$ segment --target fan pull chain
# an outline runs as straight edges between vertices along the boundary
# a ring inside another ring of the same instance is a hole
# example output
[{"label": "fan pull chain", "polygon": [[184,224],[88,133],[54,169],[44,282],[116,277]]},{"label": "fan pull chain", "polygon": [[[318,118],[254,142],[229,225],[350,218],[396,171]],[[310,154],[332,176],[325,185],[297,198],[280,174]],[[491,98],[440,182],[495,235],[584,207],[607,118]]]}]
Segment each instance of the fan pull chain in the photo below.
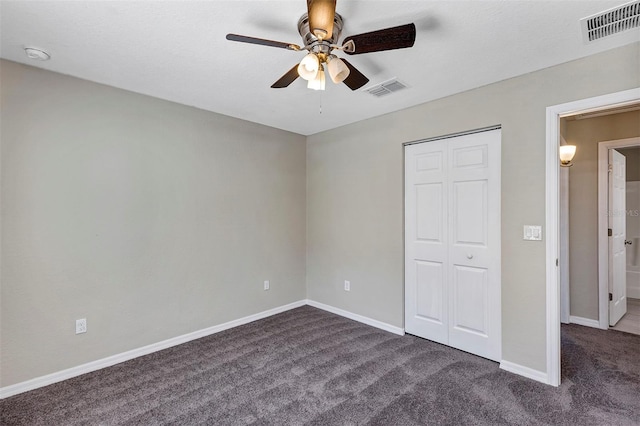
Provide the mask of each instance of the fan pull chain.
[{"label": "fan pull chain", "polygon": [[320,91],[320,97],[319,110],[319,114],[322,115],[322,91]]}]

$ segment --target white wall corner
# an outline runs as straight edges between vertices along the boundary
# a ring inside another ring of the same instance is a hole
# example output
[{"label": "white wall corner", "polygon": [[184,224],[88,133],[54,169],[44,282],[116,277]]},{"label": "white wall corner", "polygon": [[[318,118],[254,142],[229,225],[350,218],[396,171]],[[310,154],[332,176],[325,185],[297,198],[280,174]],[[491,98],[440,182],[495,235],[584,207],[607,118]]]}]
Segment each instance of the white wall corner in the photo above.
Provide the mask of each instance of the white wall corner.
[{"label": "white wall corner", "polygon": [[628,287],[627,288],[627,298],[640,299],[640,288]]},{"label": "white wall corner", "polygon": [[306,300],[301,300],[228,322],[172,338],[142,347],[94,361],[57,372],[42,376],[12,385],[0,388],[0,400],[5,398],[52,384],[124,362],[132,359],[207,336],[229,329],[243,325],[293,309],[307,305]]},{"label": "white wall corner", "polygon": [[544,372],[520,365],[503,359],[500,363],[500,369],[534,380],[546,384],[551,384],[551,382],[548,374]]},{"label": "white wall corner", "polygon": [[367,317],[357,314],[312,300],[307,300],[307,305],[318,308],[352,320],[366,324],[401,336],[405,334],[404,328],[398,327]]},{"label": "white wall corner", "polygon": [[570,316],[569,319],[570,323],[584,326],[596,328],[600,329],[601,328],[599,320],[591,319],[582,317],[574,316]]}]

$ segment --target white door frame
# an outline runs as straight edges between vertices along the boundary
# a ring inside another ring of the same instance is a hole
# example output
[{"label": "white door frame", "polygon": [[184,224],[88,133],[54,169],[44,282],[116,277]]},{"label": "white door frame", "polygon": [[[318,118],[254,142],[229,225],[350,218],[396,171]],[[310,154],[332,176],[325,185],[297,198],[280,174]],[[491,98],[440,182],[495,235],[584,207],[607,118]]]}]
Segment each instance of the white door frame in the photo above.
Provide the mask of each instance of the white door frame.
[{"label": "white door frame", "polygon": [[547,383],[553,386],[559,386],[560,382],[560,294],[558,261],[560,244],[559,231],[559,161],[560,132],[559,128],[560,118],[581,113],[607,109],[637,102],[640,98],[640,87],[633,89],[552,106],[546,107],[546,182],[545,186],[546,206],[546,300],[546,350],[547,356],[546,369]]},{"label": "white door frame", "polygon": [[560,203],[559,207],[560,233],[559,237],[560,241],[559,252],[560,284],[560,314],[560,319],[562,323],[570,324],[570,292],[569,249],[569,169],[563,166],[559,172],[559,180],[560,178],[559,191]]},{"label": "white door frame", "polygon": [[606,330],[609,328],[609,301],[608,297],[609,289],[608,283],[609,263],[608,230],[608,217],[606,213],[609,209],[609,202],[608,167],[609,161],[607,152],[611,149],[631,147],[640,145],[640,137],[632,138],[618,140],[606,141],[598,143],[598,272],[599,304],[599,328]]}]

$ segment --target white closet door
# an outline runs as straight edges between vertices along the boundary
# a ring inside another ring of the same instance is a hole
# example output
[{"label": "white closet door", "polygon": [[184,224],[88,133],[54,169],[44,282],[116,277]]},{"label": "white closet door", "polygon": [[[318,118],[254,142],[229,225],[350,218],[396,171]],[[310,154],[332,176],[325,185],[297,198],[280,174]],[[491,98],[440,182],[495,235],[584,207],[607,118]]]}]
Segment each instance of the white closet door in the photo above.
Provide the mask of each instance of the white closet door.
[{"label": "white closet door", "polygon": [[447,213],[447,184],[446,180],[447,146],[445,142],[433,142],[406,146],[405,151],[405,312],[405,330],[409,333],[428,338],[440,343],[448,344],[448,302],[447,287],[448,275],[447,262],[448,252]]},{"label": "white closet door", "polygon": [[609,227],[612,231],[609,241],[609,290],[612,296],[609,305],[609,325],[614,326],[627,311],[626,288],[626,252],[625,248],[626,232],[626,156],[613,149],[609,149]]},{"label": "white closet door", "polygon": [[452,140],[449,145],[451,154],[449,186],[449,233],[452,241],[449,247],[451,278],[449,282],[449,337],[451,346],[491,359],[499,361],[501,356],[500,338],[501,334],[500,227],[501,206],[500,201],[500,130],[463,136]]},{"label": "white closet door", "polygon": [[405,153],[405,328],[408,333],[446,344],[499,362],[501,355],[500,230],[500,129],[431,142],[406,146]]}]

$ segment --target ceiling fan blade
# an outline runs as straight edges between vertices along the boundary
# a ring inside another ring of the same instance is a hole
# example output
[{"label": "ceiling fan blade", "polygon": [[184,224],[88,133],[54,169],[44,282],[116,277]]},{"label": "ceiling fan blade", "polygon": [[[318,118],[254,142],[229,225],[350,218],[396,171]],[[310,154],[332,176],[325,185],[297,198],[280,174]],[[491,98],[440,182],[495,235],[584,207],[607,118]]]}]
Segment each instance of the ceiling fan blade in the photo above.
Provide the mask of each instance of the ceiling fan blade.
[{"label": "ceiling fan blade", "polygon": [[292,68],[278,80],[273,84],[272,83],[271,88],[284,88],[289,86],[292,82],[296,80],[299,76],[297,69],[299,64],[297,64]]},{"label": "ceiling fan blade", "polygon": [[336,4],[336,0],[307,0],[307,4],[309,24],[310,31],[320,40],[328,40],[332,38],[333,25],[335,14]]},{"label": "ceiling fan blade", "polygon": [[227,34],[225,39],[232,41],[247,43],[267,46],[287,49],[297,51],[301,50],[301,47],[295,44],[287,43],[264,39],[246,36],[235,34]]},{"label": "ceiling fan blade", "polygon": [[413,47],[416,36],[416,28],[414,23],[404,25],[375,31],[347,37],[343,42],[344,52],[350,55]]},{"label": "ceiling fan blade", "polygon": [[356,90],[360,88],[369,82],[369,79],[365,76],[345,59],[341,59],[345,64],[349,68],[350,72],[347,78],[342,82],[346,85],[352,90]]}]

